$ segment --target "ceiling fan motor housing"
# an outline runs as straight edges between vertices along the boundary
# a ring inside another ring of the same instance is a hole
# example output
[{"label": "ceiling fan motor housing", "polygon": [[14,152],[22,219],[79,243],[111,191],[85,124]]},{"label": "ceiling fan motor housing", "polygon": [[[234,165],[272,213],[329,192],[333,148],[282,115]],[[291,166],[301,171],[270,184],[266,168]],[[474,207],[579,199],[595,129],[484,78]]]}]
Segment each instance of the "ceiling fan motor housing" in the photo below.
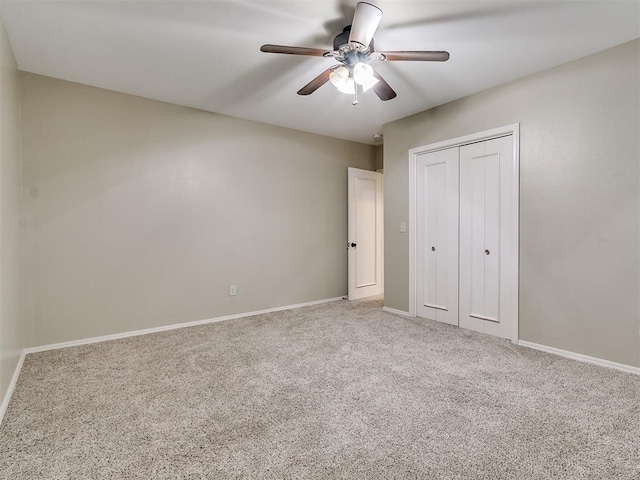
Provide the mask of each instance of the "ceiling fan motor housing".
[{"label": "ceiling fan motor housing", "polygon": [[[334,51],[339,51],[343,46],[343,50],[350,49],[349,44],[349,38],[351,30],[351,25],[347,25],[349,26],[344,27],[343,31],[334,38],[333,43],[333,47]],[[374,51],[374,42],[373,37],[367,49],[370,53]]]}]

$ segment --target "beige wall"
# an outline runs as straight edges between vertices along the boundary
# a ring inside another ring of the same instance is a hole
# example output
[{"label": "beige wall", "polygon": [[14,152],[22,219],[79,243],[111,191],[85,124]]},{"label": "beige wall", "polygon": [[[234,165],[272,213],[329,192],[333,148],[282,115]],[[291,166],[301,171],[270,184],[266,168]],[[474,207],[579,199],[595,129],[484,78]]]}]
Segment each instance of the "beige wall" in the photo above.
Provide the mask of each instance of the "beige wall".
[{"label": "beige wall", "polygon": [[384,153],[383,149],[383,145],[379,145],[375,147],[376,169],[377,170],[382,170],[384,167],[383,153]]},{"label": "beige wall", "polygon": [[16,367],[23,347],[21,308],[20,237],[20,149],[18,70],[4,28],[0,20],[0,403],[4,398]]},{"label": "beige wall", "polygon": [[520,237],[520,339],[640,367],[639,256],[640,193],[638,184],[640,121],[639,95],[640,41],[637,40],[559,67],[386,125],[384,129],[385,215],[385,304],[392,308],[408,311],[409,236],[399,232],[399,222],[408,220],[408,149],[516,122],[521,123]]},{"label": "beige wall", "polygon": [[[21,74],[23,128],[24,198],[28,252],[26,267],[27,345],[35,346],[342,296],[347,292],[346,226],[347,167],[375,168],[375,150],[369,146],[228,117],[30,74]],[[228,297],[230,283],[237,285],[237,297]]]}]

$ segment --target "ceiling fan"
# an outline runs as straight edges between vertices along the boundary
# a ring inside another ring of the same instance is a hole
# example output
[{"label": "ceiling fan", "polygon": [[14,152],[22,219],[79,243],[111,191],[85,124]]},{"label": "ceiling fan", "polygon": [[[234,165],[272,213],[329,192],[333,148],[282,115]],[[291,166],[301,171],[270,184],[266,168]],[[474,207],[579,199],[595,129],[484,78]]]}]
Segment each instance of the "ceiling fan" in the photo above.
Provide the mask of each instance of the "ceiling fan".
[{"label": "ceiling fan", "polygon": [[447,61],[451,55],[445,51],[397,51],[375,52],[373,37],[384,13],[377,6],[364,2],[359,2],[356,6],[352,24],[347,26],[334,38],[332,51],[314,48],[266,44],[260,47],[261,52],[336,58],[339,63],[327,69],[298,91],[298,95],[309,95],[327,82],[331,82],[339,91],[353,95],[353,104],[357,105],[359,91],[366,92],[371,88],[382,101],[390,100],[398,96],[391,87],[369,64],[372,60],[389,61]]}]

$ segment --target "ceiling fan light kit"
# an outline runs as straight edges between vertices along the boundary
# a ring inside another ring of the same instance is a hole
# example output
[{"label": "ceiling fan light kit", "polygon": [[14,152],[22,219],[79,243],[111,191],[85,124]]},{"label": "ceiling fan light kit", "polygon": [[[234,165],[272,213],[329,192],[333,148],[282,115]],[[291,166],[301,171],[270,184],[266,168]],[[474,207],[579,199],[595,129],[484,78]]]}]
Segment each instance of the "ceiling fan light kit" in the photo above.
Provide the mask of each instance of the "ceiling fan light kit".
[{"label": "ceiling fan light kit", "polygon": [[333,68],[329,76],[330,81],[340,92],[354,95],[357,87],[360,86],[363,92],[367,91],[376,84],[379,80],[375,78],[373,69],[370,65],[363,63],[357,63],[351,70],[346,67],[341,65]]},{"label": "ceiling fan light kit", "polygon": [[312,56],[331,57],[340,62],[324,71],[297,92],[300,95],[309,95],[329,81],[340,92],[353,95],[353,105],[358,104],[358,93],[373,89],[374,93],[383,101],[391,100],[398,95],[388,84],[369,64],[372,60],[385,61],[448,61],[449,53],[445,51],[403,51],[375,52],[373,37],[380,23],[383,12],[377,6],[364,2],[358,2],[356,7],[352,24],[347,26],[333,40],[333,51],[312,48],[265,44],[260,48],[261,52]]}]

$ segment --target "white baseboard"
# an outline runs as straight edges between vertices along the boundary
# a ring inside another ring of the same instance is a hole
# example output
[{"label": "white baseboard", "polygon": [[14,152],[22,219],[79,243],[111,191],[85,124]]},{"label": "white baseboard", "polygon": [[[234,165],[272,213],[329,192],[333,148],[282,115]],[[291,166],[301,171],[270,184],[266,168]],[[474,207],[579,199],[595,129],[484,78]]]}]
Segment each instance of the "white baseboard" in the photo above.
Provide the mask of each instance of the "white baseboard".
[{"label": "white baseboard", "polygon": [[8,387],[1,405],[0,406],[0,424],[1,424],[7,409],[14,390],[27,352],[23,350],[20,356],[13,375]]},{"label": "white baseboard", "polygon": [[568,358],[605,367],[639,375],[640,375],[640,367],[636,367],[607,360],[589,356],[552,347],[520,340],[517,343],[518,345],[558,355]]},{"label": "white baseboard", "polygon": [[342,300],[343,297],[332,298],[297,304],[278,307],[256,311],[236,314],[213,318],[163,326],[95,337],[34,347],[26,348],[23,352],[27,354],[95,343],[118,339],[184,328],[206,324],[236,319],[280,311],[321,304]]},{"label": "white baseboard", "polygon": [[404,311],[384,306],[383,309],[383,311],[394,314],[401,315],[401,316],[410,317],[410,316],[409,312]]}]

